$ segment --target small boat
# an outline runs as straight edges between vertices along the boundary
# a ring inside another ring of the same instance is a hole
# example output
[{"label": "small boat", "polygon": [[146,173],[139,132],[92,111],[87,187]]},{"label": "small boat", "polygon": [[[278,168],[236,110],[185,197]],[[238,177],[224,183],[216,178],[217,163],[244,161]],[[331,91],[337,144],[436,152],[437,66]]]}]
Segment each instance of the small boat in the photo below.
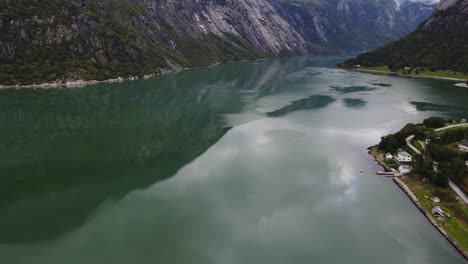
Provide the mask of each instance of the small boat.
[{"label": "small boat", "polygon": [[364,173],[364,171],[362,170],[359,171],[362,173]]}]

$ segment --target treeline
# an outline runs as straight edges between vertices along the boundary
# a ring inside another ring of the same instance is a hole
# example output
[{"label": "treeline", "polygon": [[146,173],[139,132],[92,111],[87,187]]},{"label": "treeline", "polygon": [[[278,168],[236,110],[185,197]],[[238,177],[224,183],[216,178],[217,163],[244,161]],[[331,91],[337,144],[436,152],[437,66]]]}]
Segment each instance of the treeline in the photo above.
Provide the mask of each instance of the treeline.
[{"label": "treeline", "polygon": [[400,149],[404,148],[406,144],[406,138],[411,135],[415,135],[414,140],[424,140],[428,139],[429,143],[423,151],[423,159],[415,159],[414,170],[417,174],[429,179],[432,183],[442,187],[448,187],[449,177],[463,187],[467,176],[466,172],[466,166],[465,161],[468,160],[468,153],[463,153],[454,148],[451,144],[468,139],[468,127],[448,129],[442,133],[436,133],[435,129],[445,126],[446,123],[452,123],[452,120],[448,120],[438,117],[431,117],[424,120],[422,124],[408,124],[399,132],[382,137],[378,146],[380,150],[391,153],[395,153]]}]

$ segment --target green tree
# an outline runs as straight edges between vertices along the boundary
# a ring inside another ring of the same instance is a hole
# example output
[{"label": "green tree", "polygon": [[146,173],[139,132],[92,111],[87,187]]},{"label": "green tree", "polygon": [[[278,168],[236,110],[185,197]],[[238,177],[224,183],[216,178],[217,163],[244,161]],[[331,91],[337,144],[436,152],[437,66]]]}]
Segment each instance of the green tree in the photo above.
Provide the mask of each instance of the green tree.
[{"label": "green tree", "polygon": [[449,180],[447,176],[446,175],[446,171],[443,169],[442,168],[439,172],[435,173],[431,180],[432,183],[436,185],[441,187],[446,188],[449,186]]},{"label": "green tree", "polygon": [[463,182],[466,176],[464,172],[466,166],[464,160],[458,157],[449,162],[449,167],[448,165],[447,171],[448,175],[455,181],[459,183]]},{"label": "green tree", "polygon": [[424,120],[423,123],[426,127],[431,128],[439,128],[444,126],[445,124],[445,119],[444,119],[440,117],[431,117],[429,118]]}]

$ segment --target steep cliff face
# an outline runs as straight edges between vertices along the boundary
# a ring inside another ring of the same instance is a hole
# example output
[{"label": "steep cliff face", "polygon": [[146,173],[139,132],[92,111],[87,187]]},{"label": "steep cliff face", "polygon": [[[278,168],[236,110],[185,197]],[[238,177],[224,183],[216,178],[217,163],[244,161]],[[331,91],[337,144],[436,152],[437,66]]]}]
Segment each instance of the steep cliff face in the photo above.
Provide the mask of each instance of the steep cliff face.
[{"label": "steep cliff face", "polygon": [[183,34],[189,34],[196,38],[211,33],[220,36],[229,33],[244,39],[256,48],[266,52],[270,52],[277,55],[285,50],[306,53],[305,40],[279,15],[269,1],[265,0],[224,0],[220,1],[208,0],[203,1],[183,0],[147,0],[142,2],[146,7],[146,11],[150,18],[154,20],[166,23],[177,32]]},{"label": "steep cliff face", "polygon": [[430,6],[423,12],[406,8],[404,4],[399,6],[392,0],[299,0],[293,1],[273,0],[60,0],[0,0],[0,84],[28,84],[59,80],[92,79],[104,79],[157,73],[164,68],[204,66],[221,61],[293,54],[305,54],[309,52],[339,52],[353,50],[363,50],[384,44],[403,35],[416,26],[421,17],[429,16]]},{"label": "steep cliff face", "polygon": [[393,68],[400,68],[407,65],[415,67],[426,67],[430,69],[445,69],[459,71],[468,74],[468,0],[444,0],[439,5],[434,14],[418,27],[416,31],[408,36],[372,52],[362,54],[355,59],[350,60],[345,63],[350,64],[360,64],[366,66],[374,66],[387,65]]},{"label": "steep cliff face", "polygon": [[308,42],[312,43],[314,48],[322,49],[326,47],[333,51],[360,51],[374,49],[410,33],[434,11],[434,5],[404,1],[398,4],[392,0],[331,0],[327,1],[315,0],[285,1],[278,1],[280,12],[293,27],[301,33]]},{"label": "steep cliff face", "polygon": [[119,76],[137,75],[155,73],[160,68],[168,68],[174,65],[193,66],[201,66],[224,60],[245,59],[281,54],[283,52],[306,53],[305,40],[276,13],[272,5],[267,0],[206,0],[202,1],[184,0],[70,0],[66,1],[56,0],[39,1],[27,0],[13,1],[3,0],[2,5],[0,50],[1,62],[2,82],[7,84],[40,82],[44,80],[51,81],[58,78],[104,79]]}]

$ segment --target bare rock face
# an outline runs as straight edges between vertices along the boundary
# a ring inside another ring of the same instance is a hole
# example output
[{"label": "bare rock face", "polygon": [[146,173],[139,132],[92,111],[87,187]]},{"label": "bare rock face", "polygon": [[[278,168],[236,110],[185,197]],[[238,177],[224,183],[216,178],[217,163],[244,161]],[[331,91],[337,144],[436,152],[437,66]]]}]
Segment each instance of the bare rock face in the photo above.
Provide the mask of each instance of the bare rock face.
[{"label": "bare rock face", "polygon": [[393,69],[401,69],[402,67],[409,66],[415,68],[425,68],[431,70],[450,70],[468,74],[468,39],[468,0],[442,0],[434,13],[412,33],[401,39],[383,47],[371,52],[359,55],[356,59],[352,59],[345,62],[345,65],[381,66],[386,65]]},{"label": "bare rock face", "polygon": [[442,0],[439,4],[438,8],[434,13],[423,25],[421,30],[429,31],[433,33],[438,33],[436,32],[444,33],[448,33],[455,32],[459,30],[463,31],[468,32],[468,0]]},{"label": "bare rock face", "polygon": [[151,0],[149,1],[141,1],[144,5],[148,7],[147,12],[153,19],[162,20],[180,33],[186,33],[196,36],[211,33],[221,36],[227,33],[231,33],[246,40],[255,47],[265,52],[270,52],[274,54],[278,54],[284,50],[302,53],[306,53],[305,41],[278,13],[268,0],[203,0],[199,1],[187,0]]},{"label": "bare rock face", "polygon": [[422,22],[430,16],[435,9],[434,5],[412,2],[408,0],[399,1],[389,0],[301,0],[299,5],[296,1],[276,1],[277,9],[281,14],[313,47],[317,47],[321,50],[338,51],[361,51],[373,49],[386,44],[410,33]]}]

